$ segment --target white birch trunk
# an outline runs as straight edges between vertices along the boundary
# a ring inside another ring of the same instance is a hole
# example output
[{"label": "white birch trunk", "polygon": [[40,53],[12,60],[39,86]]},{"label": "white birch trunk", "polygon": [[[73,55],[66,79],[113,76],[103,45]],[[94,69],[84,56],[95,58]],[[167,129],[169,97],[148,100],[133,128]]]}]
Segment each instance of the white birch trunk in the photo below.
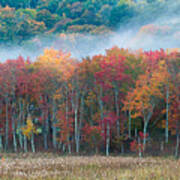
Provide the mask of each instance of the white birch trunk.
[{"label": "white birch trunk", "polygon": [[165,135],[165,142],[168,143],[169,131],[169,127],[168,129],[169,123],[168,117],[169,109],[169,87],[167,87],[166,94],[166,122]]},{"label": "white birch trunk", "polygon": [[34,133],[32,133],[31,138],[31,148],[33,153],[35,153],[35,148],[34,137]]},{"label": "white birch trunk", "polygon": [[23,138],[24,136],[24,152],[27,153],[28,152],[27,143],[27,138],[24,134]]},{"label": "white birch trunk", "polygon": [[109,156],[109,152],[110,140],[110,127],[108,122],[107,123],[106,139],[106,156]]},{"label": "white birch trunk", "polygon": [[129,110],[129,121],[128,126],[129,124],[128,129],[128,137],[131,138],[131,110]]}]

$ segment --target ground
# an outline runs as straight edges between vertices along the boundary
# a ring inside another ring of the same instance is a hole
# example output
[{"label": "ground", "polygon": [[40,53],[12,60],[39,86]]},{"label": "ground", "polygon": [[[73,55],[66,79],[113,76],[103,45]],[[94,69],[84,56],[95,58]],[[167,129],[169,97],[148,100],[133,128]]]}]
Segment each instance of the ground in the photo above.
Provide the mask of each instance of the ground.
[{"label": "ground", "polygon": [[114,157],[92,156],[88,157],[72,156],[62,156],[50,154],[22,154],[18,155],[14,154],[8,154],[4,155],[1,155],[0,166],[0,180],[25,180],[29,179],[42,180],[91,180],[99,179],[116,180],[165,180],[180,180],[180,160],[176,160],[170,157],[166,158],[156,158],[148,157],[144,158],[126,157]]}]

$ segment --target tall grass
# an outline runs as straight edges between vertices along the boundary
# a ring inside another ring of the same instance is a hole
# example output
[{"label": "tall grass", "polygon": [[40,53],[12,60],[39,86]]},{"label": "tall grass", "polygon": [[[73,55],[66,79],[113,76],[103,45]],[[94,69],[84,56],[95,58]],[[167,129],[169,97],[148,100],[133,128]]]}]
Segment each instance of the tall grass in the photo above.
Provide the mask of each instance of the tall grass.
[{"label": "tall grass", "polygon": [[144,158],[122,157],[107,157],[99,156],[85,157],[75,156],[59,157],[58,155],[54,156],[52,154],[48,154],[30,155],[24,154],[19,156],[13,155],[4,155],[0,163],[0,179],[5,180],[25,180],[29,179],[40,180],[56,180],[60,179],[65,180],[93,180],[97,179],[114,180],[164,180],[180,180],[180,160],[175,160],[172,158],[150,158],[152,157]]}]

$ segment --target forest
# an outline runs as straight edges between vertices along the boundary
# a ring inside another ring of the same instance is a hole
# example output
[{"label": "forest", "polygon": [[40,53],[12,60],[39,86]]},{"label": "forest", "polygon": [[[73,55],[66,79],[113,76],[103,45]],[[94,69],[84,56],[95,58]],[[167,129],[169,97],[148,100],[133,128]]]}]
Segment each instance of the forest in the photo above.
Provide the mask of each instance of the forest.
[{"label": "forest", "polygon": [[36,36],[49,36],[53,34],[64,33],[82,33],[99,34],[111,32],[115,31],[117,28],[127,26],[132,26],[133,23],[137,26],[142,26],[150,23],[158,17],[166,12],[168,6],[168,13],[179,14],[179,3],[171,3],[171,0],[0,0],[0,44],[14,43],[18,44],[22,44],[22,41],[31,39]]},{"label": "forest", "polygon": [[120,180],[180,180],[180,10],[180,0],[0,0],[0,180]]},{"label": "forest", "polygon": [[65,53],[61,51],[53,49],[45,49],[43,54],[34,61],[20,57],[16,59],[9,59],[0,64],[0,126],[1,130],[0,137],[0,150],[6,152],[27,152],[52,151],[59,152],[63,154],[93,154],[97,153],[109,155],[110,154],[136,154],[141,157],[147,153],[151,155],[170,154],[179,157],[180,131],[180,98],[179,94],[180,82],[180,54],[177,49],[166,50],[146,51],[141,50],[133,51],[116,47],[106,50],[105,55],[99,54],[79,60],[71,57],[71,53]]}]

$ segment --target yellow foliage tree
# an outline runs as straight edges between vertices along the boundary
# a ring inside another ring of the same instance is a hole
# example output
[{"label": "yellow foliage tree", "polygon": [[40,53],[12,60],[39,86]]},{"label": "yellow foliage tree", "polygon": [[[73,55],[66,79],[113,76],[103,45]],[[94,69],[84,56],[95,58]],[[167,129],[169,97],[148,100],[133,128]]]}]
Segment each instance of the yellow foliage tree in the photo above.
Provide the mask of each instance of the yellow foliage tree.
[{"label": "yellow foliage tree", "polygon": [[36,130],[34,125],[32,121],[32,119],[30,115],[28,115],[26,122],[26,127],[25,125],[22,129],[23,134],[29,139],[30,139],[33,133],[36,133]]}]

